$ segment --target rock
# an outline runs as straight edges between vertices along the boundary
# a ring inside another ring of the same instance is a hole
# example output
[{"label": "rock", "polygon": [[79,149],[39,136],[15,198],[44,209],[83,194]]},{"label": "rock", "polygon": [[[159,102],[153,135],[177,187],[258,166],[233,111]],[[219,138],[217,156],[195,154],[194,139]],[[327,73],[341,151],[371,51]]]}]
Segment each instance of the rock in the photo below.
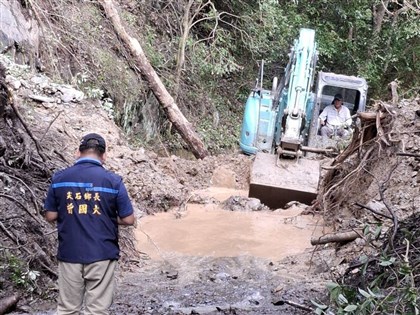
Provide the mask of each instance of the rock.
[{"label": "rock", "polygon": [[232,211],[253,211],[268,210],[269,208],[265,206],[261,203],[259,199],[255,198],[250,198],[239,196],[232,196],[223,202],[223,204],[225,209]]},{"label": "rock", "polygon": [[248,298],[249,303],[253,304],[254,305],[259,305],[261,300],[265,299],[264,298],[258,290],[257,292],[255,292],[250,296]]},{"label": "rock", "polygon": [[21,81],[10,75],[7,75],[5,79],[6,83],[7,83],[12,86],[12,88],[15,90],[17,90],[22,86]]},{"label": "rock", "polygon": [[174,280],[178,278],[178,271],[174,270],[169,270],[171,271],[165,271],[164,273],[168,279]]},{"label": "rock", "polygon": [[245,208],[250,210],[252,211],[256,211],[261,210],[262,206],[261,201],[259,199],[255,198],[248,198],[247,202],[246,203]]},{"label": "rock", "polygon": [[278,293],[282,291],[283,290],[283,286],[281,285],[277,286],[276,288],[272,289],[271,293],[272,291],[273,295],[274,293]]},{"label": "rock", "polygon": [[297,201],[291,201],[287,203],[286,203],[283,208],[283,209],[287,209],[293,206],[298,205],[299,205],[299,202]]},{"label": "rock", "polygon": [[368,202],[366,206],[369,208],[374,210],[378,212],[382,212],[386,211],[386,208],[382,201],[372,200]]},{"label": "rock", "polygon": [[46,102],[44,102],[43,101],[42,106],[47,109],[53,108],[56,104],[51,102],[50,103]]},{"label": "rock", "polygon": [[361,238],[357,238],[355,241],[355,244],[358,246],[364,246],[366,245],[366,241],[365,240]]},{"label": "rock", "polygon": [[30,88],[30,84],[25,80],[20,80],[22,86],[25,88],[29,89]]},{"label": "rock", "polygon": [[198,172],[199,171],[195,168],[194,168],[187,170],[186,173],[192,176],[197,176]]},{"label": "rock", "polygon": [[18,63],[22,64],[26,64],[34,60],[34,56],[38,54],[39,38],[39,29],[36,21],[29,18],[25,18],[20,1],[0,1],[0,49],[3,53],[8,52],[12,55],[14,60]]},{"label": "rock", "polygon": [[62,94],[60,98],[64,103],[75,102],[80,102],[84,97],[84,93],[81,91],[79,91],[71,87],[65,86],[57,86],[57,90],[61,92]]},{"label": "rock", "polygon": [[40,102],[51,103],[55,102],[55,100],[54,98],[38,95],[31,94],[27,96],[32,99]]},{"label": "rock", "polygon": [[229,280],[231,278],[229,274],[224,272],[220,272],[215,275],[215,280],[218,281],[222,282],[225,281]]},{"label": "rock", "polygon": [[30,79],[30,81],[32,84],[39,85],[39,87],[44,88],[48,86],[49,82],[49,78],[43,75],[36,75]]},{"label": "rock", "polygon": [[20,81],[18,80],[16,80],[10,83],[10,84],[14,90],[18,90],[22,85]]}]

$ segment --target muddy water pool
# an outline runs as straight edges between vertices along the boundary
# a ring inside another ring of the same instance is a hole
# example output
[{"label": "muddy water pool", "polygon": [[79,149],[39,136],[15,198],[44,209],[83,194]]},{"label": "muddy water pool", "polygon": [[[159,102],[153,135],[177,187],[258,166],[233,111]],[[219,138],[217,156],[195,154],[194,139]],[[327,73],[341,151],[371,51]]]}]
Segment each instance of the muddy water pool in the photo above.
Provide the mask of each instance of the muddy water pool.
[{"label": "muddy water pool", "polygon": [[130,314],[172,314],[303,314],[300,310],[287,305],[275,306],[274,301],[281,299],[291,300],[310,306],[310,298],[322,295],[323,279],[311,266],[313,251],[310,241],[310,237],[321,235],[323,227],[321,219],[316,216],[300,214],[304,208],[296,206],[286,210],[268,211],[230,211],[223,208],[223,201],[232,196],[246,197],[248,192],[221,187],[214,187],[194,192],[205,200],[214,200],[206,204],[189,204],[184,208],[140,218],[136,232],[137,248],[151,258],[136,272],[125,276],[119,286],[117,301],[110,313],[117,314],[123,312]]},{"label": "muddy water pool", "polygon": [[[319,218],[315,218],[311,215],[300,215],[302,208],[292,207],[286,210],[245,212],[224,210],[222,204],[190,204],[180,213],[175,211],[148,216],[140,219],[136,232],[137,248],[151,257],[158,260],[174,254],[193,256],[231,257],[246,255],[275,260],[279,260],[287,256],[298,254],[311,247],[310,242],[310,237],[321,235],[323,228]],[[195,193],[203,196],[212,197],[221,202],[231,196],[246,196],[247,192],[227,188],[213,187]]]}]

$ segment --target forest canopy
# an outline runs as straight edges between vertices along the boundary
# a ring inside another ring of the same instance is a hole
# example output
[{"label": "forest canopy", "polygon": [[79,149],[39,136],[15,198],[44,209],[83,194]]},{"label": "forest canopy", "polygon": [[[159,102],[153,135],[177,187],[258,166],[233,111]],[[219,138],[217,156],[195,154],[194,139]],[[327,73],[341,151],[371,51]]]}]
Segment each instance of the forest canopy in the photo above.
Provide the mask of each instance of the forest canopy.
[{"label": "forest canopy", "polygon": [[[263,59],[270,61],[287,63],[287,51],[301,27],[315,28],[319,51],[319,70],[334,72],[365,77],[370,84],[371,92],[377,95],[385,91],[388,83],[396,79],[407,88],[419,85],[420,64],[418,59],[420,51],[420,9],[415,1],[373,1],[365,0],[349,1],[345,0],[337,1],[318,0],[314,1],[277,1],[271,0],[249,1],[216,1],[216,9],[228,12],[232,16],[224,23],[219,23],[223,28],[232,30],[236,39],[241,39],[240,44],[233,47],[232,54],[238,64],[242,64],[241,59],[250,57],[254,60]],[[233,35],[218,32],[219,38]]]}]

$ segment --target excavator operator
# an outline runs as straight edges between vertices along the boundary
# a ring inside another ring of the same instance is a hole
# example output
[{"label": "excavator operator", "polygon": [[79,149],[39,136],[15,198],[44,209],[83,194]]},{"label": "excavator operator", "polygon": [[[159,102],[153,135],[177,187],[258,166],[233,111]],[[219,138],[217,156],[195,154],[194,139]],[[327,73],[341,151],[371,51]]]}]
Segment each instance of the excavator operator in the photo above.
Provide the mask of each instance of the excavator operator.
[{"label": "excavator operator", "polygon": [[321,133],[322,137],[331,137],[335,135],[341,138],[346,138],[350,133],[348,129],[352,122],[350,113],[349,109],[345,106],[343,106],[343,98],[341,94],[336,94],[333,99],[331,105],[326,106],[322,112],[319,117],[321,126]]}]

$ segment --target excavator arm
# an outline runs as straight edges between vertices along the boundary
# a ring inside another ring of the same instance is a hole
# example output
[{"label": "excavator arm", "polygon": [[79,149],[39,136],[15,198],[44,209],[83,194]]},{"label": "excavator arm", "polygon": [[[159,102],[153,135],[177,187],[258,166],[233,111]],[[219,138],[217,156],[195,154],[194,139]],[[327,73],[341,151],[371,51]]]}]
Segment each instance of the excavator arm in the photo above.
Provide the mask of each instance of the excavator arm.
[{"label": "excavator arm", "polygon": [[314,81],[317,56],[317,52],[315,40],[315,31],[311,29],[301,29],[299,39],[296,40],[290,56],[289,64],[286,69],[285,78],[286,84],[278,90],[280,106],[279,117],[279,125],[276,131],[278,132],[276,145],[279,155],[290,155],[298,157],[302,155],[300,148],[305,141],[312,114],[314,104],[311,91]]}]

